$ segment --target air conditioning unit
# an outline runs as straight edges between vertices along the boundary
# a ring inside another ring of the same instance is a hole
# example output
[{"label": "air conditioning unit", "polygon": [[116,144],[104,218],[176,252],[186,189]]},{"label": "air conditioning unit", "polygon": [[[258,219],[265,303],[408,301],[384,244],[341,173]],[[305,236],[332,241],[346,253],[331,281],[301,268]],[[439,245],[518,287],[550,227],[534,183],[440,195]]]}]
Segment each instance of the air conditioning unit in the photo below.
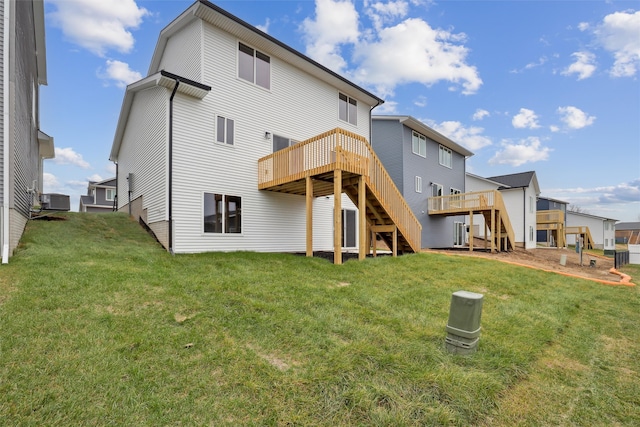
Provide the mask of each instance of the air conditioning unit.
[{"label": "air conditioning unit", "polygon": [[45,210],[70,211],[70,200],[68,195],[60,194],[41,194],[40,197],[41,208]]}]

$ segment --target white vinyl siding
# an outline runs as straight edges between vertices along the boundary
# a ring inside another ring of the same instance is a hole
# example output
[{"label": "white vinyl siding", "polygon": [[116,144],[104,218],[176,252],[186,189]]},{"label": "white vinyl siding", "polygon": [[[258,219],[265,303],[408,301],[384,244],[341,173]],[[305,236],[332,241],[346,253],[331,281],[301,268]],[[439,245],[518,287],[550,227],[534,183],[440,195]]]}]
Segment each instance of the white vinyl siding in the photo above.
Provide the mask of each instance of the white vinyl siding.
[{"label": "white vinyl siding", "polygon": [[150,223],[168,220],[167,203],[167,191],[166,186],[168,178],[167,171],[168,158],[167,144],[168,100],[171,92],[164,88],[155,87],[137,93],[133,101],[127,127],[124,133],[118,162],[119,176],[117,193],[123,196],[118,198],[118,207],[124,206],[128,201],[128,186],[126,177],[129,173],[133,173],[133,181],[131,201],[143,195],[143,209],[147,209],[147,221]]},{"label": "white vinyl siding", "polygon": [[[297,252],[305,250],[306,236],[305,197],[257,190],[257,159],[273,153],[273,140],[265,138],[265,131],[300,141],[344,125],[338,118],[338,104],[336,100],[336,88],[284,62],[263,46],[254,46],[271,57],[271,90],[267,91],[239,79],[237,65],[238,39],[209,24],[204,24],[203,74],[202,83],[212,86],[211,92],[202,100],[176,95],[174,109],[174,197],[173,212],[175,236],[174,249],[175,253],[246,250],[269,252]],[[202,192],[239,196],[242,201],[242,234],[203,233],[202,218]],[[332,210],[327,205],[331,199],[319,198],[314,201],[314,250],[327,250],[332,248]],[[215,137],[215,117],[217,113],[235,119],[234,149],[211,142]],[[361,120],[349,130],[369,139],[369,120]],[[358,101],[358,115],[368,117],[371,106]]]},{"label": "white vinyl siding", "polygon": [[188,25],[179,32],[168,39],[158,70],[153,71],[165,70],[174,74],[199,82],[202,80],[201,59],[201,21],[195,21]]}]

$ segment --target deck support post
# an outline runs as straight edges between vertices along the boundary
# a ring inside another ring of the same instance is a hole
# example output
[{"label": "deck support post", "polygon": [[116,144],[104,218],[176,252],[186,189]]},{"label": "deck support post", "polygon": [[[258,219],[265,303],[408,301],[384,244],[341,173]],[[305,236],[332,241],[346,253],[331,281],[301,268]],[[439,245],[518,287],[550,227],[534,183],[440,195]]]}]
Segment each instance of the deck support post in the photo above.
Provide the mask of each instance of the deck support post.
[{"label": "deck support post", "polygon": [[491,253],[494,253],[496,250],[496,244],[495,240],[497,236],[496,237],[495,230],[495,224],[496,214],[495,209],[492,208],[491,211],[491,232],[490,230],[491,236]]},{"label": "deck support post", "polygon": [[364,176],[360,174],[358,181],[358,203],[359,225],[359,261],[365,258],[368,251],[368,247],[366,246],[367,240],[367,234],[366,230],[367,226],[366,221],[366,186]]},{"label": "deck support post", "polygon": [[306,176],[306,243],[306,257],[313,257],[313,182],[310,176]]},{"label": "deck support post", "polygon": [[473,233],[473,219],[474,215],[472,209],[469,213],[469,219],[470,217],[469,224],[470,235],[469,238],[469,251],[473,251],[474,244]]},{"label": "deck support post", "polygon": [[342,170],[338,168],[334,170],[334,264],[342,264],[342,244],[341,240],[342,232],[342,212],[341,205],[342,183]]},{"label": "deck support post", "polygon": [[499,252],[503,250],[504,246],[504,244],[502,240],[502,236],[501,217],[501,211],[497,211],[496,225],[497,229],[496,231],[497,233],[498,238],[497,251]]}]

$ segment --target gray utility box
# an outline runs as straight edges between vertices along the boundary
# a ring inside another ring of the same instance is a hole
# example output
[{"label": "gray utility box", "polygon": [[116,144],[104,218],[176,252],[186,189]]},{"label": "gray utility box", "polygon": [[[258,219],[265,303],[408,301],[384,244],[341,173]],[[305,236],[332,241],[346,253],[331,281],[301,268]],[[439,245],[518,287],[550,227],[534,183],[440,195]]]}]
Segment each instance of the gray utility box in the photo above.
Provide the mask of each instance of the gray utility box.
[{"label": "gray utility box", "polygon": [[481,328],[480,324],[482,309],[483,295],[481,294],[465,291],[457,291],[452,294],[448,323],[446,327],[447,335],[445,341],[446,348],[450,353],[463,354],[469,354],[474,353],[477,349]]}]

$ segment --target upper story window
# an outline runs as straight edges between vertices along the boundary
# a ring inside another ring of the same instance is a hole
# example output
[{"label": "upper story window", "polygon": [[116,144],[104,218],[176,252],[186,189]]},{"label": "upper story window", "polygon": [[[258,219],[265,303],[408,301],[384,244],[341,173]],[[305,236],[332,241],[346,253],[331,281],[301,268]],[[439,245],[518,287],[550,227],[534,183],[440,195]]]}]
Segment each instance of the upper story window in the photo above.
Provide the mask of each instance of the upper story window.
[{"label": "upper story window", "polygon": [[452,151],[448,148],[441,145],[439,147],[439,164],[449,168],[452,168]]},{"label": "upper story window", "polygon": [[426,158],[426,137],[414,131],[412,133],[412,151],[413,153]]},{"label": "upper story window", "polygon": [[266,89],[270,89],[270,57],[242,43],[239,43],[238,60],[238,76],[243,79],[262,87]]},{"label": "upper story window", "polygon": [[106,201],[113,201],[115,197],[116,190],[112,188],[109,188],[105,189],[105,197]]},{"label": "upper story window", "polygon": [[357,125],[357,102],[355,99],[351,98],[341,93],[339,95],[339,119],[347,122],[354,125]]},{"label": "upper story window", "polygon": [[216,121],[216,141],[220,143],[225,143],[229,145],[234,145],[234,120],[221,116],[217,116]]}]

